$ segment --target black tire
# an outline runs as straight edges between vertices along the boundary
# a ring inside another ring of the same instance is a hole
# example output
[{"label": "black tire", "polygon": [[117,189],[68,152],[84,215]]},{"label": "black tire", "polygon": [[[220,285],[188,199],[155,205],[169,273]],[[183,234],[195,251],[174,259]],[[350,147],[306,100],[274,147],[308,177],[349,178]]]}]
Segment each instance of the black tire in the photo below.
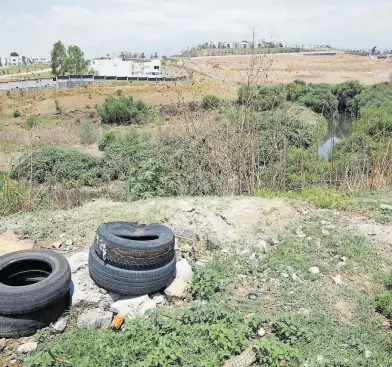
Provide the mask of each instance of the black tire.
[{"label": "black tire", "polygon": [[67,294],[48,308],[22,315],[14,315],[0,316],[0,338],[17,338],[31,335],[37,332],[38,330],[48,326],[59,319],[66,309],[68,309],[70,305],[70,296]]},{"label": "black tire", "polygon": [[11,253],[0,257],[0,315],[16,315],[27,314],[44,309],[55,303],[66,295],[69,289],[71,280],[71,271],[68,262],[64,256],[55,252],[47,250],[28,250]]},{"label": "black tire", "polygon": [[162,267],[157,269],[143,270],[131,270],[118,268],[106,263],[97,256],[95,245],[90,248],[89,259],[89,268],[90,276],[96,284],[106,290],[125,295],[143,295],[156,292],[164,288],[170,284],[174,278],[176,273],[176,258],[174,255],[169,263]]},{"label": "black tire", "polygon": [[103,260],[109,264],[119,268],[133,270],[156,269],[168,264],[173,258],[175,254],[174,246],[175,242],[174,234],[170,229],[165,226],[157,224],[141,224],[133,222],[114,222],[101,224],[98,228],[95,240],[97,255]]}]

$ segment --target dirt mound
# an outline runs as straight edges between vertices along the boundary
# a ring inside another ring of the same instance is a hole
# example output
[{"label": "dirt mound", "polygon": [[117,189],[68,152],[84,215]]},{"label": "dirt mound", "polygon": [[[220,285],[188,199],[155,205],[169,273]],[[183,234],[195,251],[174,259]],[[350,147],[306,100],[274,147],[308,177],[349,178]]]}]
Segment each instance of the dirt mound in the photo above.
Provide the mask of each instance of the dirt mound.
[{"label": "dirt mound", "polygon": [[266,199],[251,197],[232,197],[228,198],[204,197],[205,198],[157,199],[128,203],[122,203],[102,201],[91,202],[81,207],[65,211],[43,212],[22,214],[2,219],[0,223],[0,232],[13,230],[24,236],[30,236],[37,240],[38,245],[48,245],[59,239],[68,239],[78,247],[91,243],[94,237],[94,232],[100,223],[110,221],[120,221],[160,222],[167,225],[175,231],[193,231],[199,236],[213,236],[223,243],[256,244],[263,239],[274,238],[286,228],[300,217],[299,213],[290,202],[279,199]]}]

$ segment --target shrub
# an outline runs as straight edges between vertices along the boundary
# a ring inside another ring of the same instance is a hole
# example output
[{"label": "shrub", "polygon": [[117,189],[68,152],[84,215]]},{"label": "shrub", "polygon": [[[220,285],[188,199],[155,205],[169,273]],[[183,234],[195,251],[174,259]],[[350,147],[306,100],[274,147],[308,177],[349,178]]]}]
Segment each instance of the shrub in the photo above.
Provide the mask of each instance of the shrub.
[{"label": "shrub", "polygon": [[145,199],[158,196],[159,197],[171,196],[176,195],[176,185],[175,174],[170,169],[170,167],[156,159],[152,158],[135,164],[130,167],[128,181],[127,185],[128,199],[130,201],[141,199]]},{"label": "shrub", "polygon": [[104,179],[108,180],[115,179],[127,180],[132,165],[145,161],[150,158],[154,158],[155,154],[152,147],[151,137],[147,134],[139,133],[133,130],[126,134],[125,135],[112,137],[110,132],[106,143],[100,143],[104,145],[104,154],[101,161],[100,168]]},{"label": "shrub", "polygon": [[213,269],[209,267],[198,267],[195,275],[193,278],[190,293],[193,299],[197,299],[208,300],[214,297],[215,293],[222,290],[222,284],[217,272]]},{"label": "shrub", "polygon": [[102,119],[103,123],[112,123],[125,124],[140,123],[148,117],[148,108],[142,101],[138,101],[134,102],[133,98],[130,96],[121,96],[117,97],[111,97],[107,98],[102,106],[98,110],[98,114]]},{"label": "shrub", "polygon": [[105,131],[104,131],[103,135],[100,140],[98,144],[98,147],[100,151],[104,151],[106,147],[114,141],[116,137],[115,132],[114,130],[107,130]]},{"label": "shrub", "polygon": [[15,110],[13,113],[14,118],[17,118],[21,116],[21,114],[19,110]]},{"label": "shrub", "polygon": [[388,292],[380,295],[377,298],[377,307],[378,311],[385,315],[387,317],[392,318],[392,292]]},{"label": "shrub", "polygon": [[217,109],[220,105],[220,100],[217,96],[213,95],[207,95],[203,97],[202,104],[202,108],[207,110],[210,109]]},{"label": "shrub", "polygon": [[381,83],[364,88],[361,92],[354,97],[350,105],[350,111],[353,116],[360,116],[363,111],[368,107],[382,107],[386,105],[391,102],[392,98],[392,85],[385,83]]},{"label": "shrub", "polygon": [[264,111],[273,109],[277,107],[281,104],[286,100],[286,91],[284,86],[278,85],[274,86],[270,86],[252,85],[253,86],[242,85],[238,91],[238,101],[241,105],[245,105],[252,108],[256,111]]},{"label": "shrub", "polygon": [[97,140],[97,135],[93,122],[90,120],[87,120],[83,121],[80,127],[80,136],[81,144],[85,145],[89,145],[94,144]]},{"label": "shrub", "polygon": [[121,96],[123,94],[123,90],[122,89],[118,89],[116,92],[117,96]]},{"label": "shrub", "polygon": [[338,109],[339,113],[347,113],[352,115],[356,115],[355,97],[361,93],[364,87],[359,81],[349,81],[344,83],[336,85],[332,88],[332,92],[336,97],[338,101]]},{"label": "shrub", "polygon": [[96,179],[94,170],[97,166],[100,160],[86,153],[83,153],[75,149],[66,147],[47,147],[31,154],[25,154],[21,161],[16,167],[12,173],[12,178],[19,178],[27,180],[31,180],[38,183],[51,182],[69,182],[77,185],[90,184]]},{"label": "shrub", "polygon": [[26,120],[26,124],[28,128],[35,128],[33,127],[37,126],[38,122],[38,117],[34,115],[29,115],[31,116],[28,116]]}]

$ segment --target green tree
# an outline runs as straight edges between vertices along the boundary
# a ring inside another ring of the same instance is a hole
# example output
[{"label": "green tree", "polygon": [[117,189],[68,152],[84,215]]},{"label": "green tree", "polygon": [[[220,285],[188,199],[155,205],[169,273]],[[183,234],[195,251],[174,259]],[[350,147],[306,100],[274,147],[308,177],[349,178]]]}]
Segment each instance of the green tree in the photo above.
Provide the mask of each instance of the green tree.
[{"label": "green tree", "polygon": [[65,64],[65,60],[67,56],[66,49],[64,45],[60,40],[53,45],[53,48],[51,54],[51,62],[52,74],[56,76],[63,74],[63,76],[65,72],[64,68]]},{"label": "green tree", "polygon": [[70,74],[74,74],[76,75],[84,73],[87,69],[89,64],[89,62],[84,59],[84,54],[82,50],[78,46],[74,45],[68,47],[68,54],[66,58],[65,59],[65,69],[66,73]]}]

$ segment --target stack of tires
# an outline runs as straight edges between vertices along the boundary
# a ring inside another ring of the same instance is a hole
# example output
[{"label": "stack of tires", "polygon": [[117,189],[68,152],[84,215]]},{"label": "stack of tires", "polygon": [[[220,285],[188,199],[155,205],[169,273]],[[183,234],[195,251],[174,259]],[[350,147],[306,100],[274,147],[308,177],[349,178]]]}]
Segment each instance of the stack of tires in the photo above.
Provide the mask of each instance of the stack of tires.
[{"label": "stack of tires", "polygon": [[64,256],[55,252],[44,250],[29,250],[11,253],[0,257],[0,338],[17,338],[34,334],[37,330],[47,326],[51,323],[57,321],[62,314],[70,305],[70,297],[69,293],[71,278],[71,272],[68,262]]},{"label": "stack of tires", "polygon": [[171,283],[175,276],[176,271],[175,240],[173,232],[165,226],[157,224],[141,224],[133,222],[114,222],[102,224],[98,227],[95,240],[90,249],[89,258],[89,267],[90,275],[97,285],[109,291],[125,295],[143,295],[153,293],[163,289]]}]

